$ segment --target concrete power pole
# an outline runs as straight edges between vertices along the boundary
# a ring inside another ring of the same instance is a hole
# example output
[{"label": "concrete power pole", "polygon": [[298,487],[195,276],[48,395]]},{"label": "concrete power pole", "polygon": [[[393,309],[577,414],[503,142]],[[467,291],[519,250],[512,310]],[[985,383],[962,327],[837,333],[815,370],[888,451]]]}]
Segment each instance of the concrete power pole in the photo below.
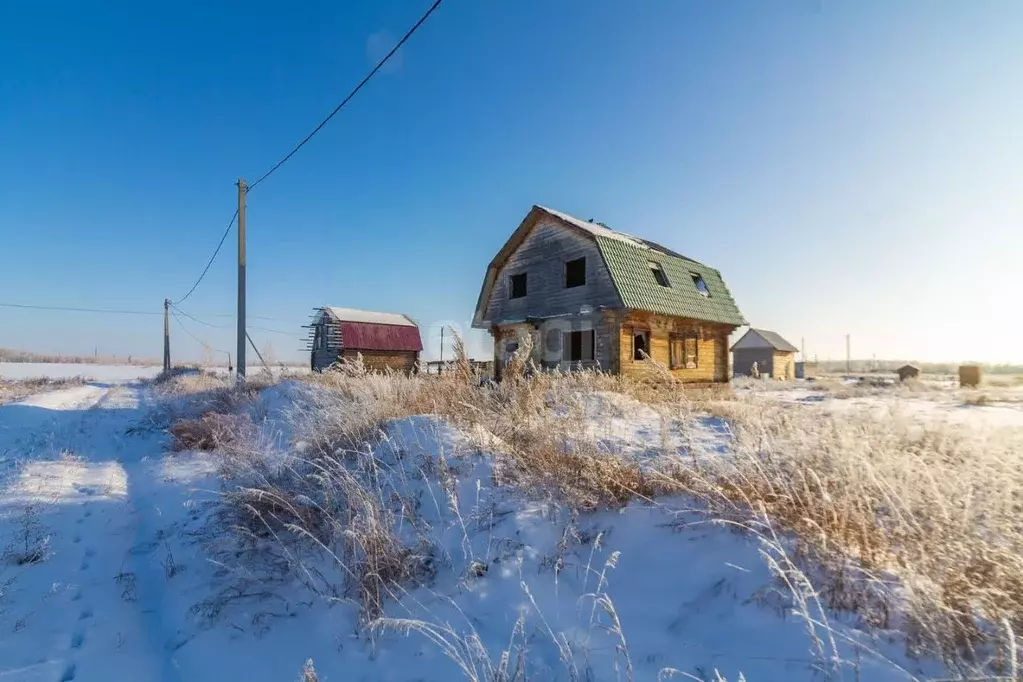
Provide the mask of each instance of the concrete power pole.
[{"label": "concrete power pole", "polygon": [[246,184],[240,177],[237,184],[238,188],[238,286],[237,317],[237,369],[236,379],[240,384],[245,378],[246,326],[246,243],[245,204]]},{"label": "concrete power pole", "polygon": [[846,367],[847,373],[851,373],[851,345],[850,336],[848,333],[846,336]]},{"label": "concrete power pole", "polygon": [[170,347],[169,326],[169,309],[170,303],[169,299],[165,299],[164,304],[164,337],[163,360],[163,370],[165,373],[169,373],[171,368]]},{"label": "concrete power pole", "polygon": [[445,330],[443,325],[441,329],[440,348],[440,363],[438,367],[438,374],[443,374],[444,349],[444,334]]}]

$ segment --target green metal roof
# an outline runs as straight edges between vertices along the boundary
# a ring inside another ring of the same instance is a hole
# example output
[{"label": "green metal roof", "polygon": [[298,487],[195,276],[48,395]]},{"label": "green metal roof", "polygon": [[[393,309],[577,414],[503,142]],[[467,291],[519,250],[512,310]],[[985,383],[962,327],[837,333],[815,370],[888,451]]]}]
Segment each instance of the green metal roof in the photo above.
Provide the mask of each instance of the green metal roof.
[{"label": "green metal roof", "polygon": [[[739,326],[747,324],[719,273],[715,269],[649,242],[640,242],[634,238],[625,239],[597,234],[595,239],[625,307],[673,316],[678,316]],[[661,286],[652,271],[650,262],[660,264],[670,286]],[[708,291],[708,296],[701,294],[693,277],[701,277]]]}]

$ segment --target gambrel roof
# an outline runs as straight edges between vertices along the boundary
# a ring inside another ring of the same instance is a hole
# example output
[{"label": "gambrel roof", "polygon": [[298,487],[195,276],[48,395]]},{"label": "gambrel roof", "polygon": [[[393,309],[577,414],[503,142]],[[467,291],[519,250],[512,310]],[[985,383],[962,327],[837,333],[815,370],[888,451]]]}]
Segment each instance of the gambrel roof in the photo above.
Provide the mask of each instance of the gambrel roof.
[{"label": "gambrel roof", "polygon": [[[546,207],[535,205],[490,264],[477,304],[474,324],[480,324],[501,267],[522,243],[533,227],[543,218],[549,218],[594,240],[624,308],[739,326],[746,323],[719,271],[654,242],[612,229],[600,223],[585,221]],[[668,286],[661,286],[650,272],[655,263],[667,278]]]}]

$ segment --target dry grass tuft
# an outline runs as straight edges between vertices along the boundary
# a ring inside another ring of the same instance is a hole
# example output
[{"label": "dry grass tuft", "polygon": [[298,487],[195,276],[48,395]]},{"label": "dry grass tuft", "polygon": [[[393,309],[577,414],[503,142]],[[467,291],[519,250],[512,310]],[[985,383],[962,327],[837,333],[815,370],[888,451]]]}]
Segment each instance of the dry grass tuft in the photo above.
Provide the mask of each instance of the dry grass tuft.
[{"label": "dry grass tuft", "polygon": [[[387,598],[432,576],[436,552],[421,521],[413,478],[446,481],[444,461],[412,465],[378,449],[383,424],[414,415],[437,415],[466,433],[486,433],[485,448],[493,454],[495,482],[576,510],[618,506],[632,499],[684,493],[710,514],[743,527],[779,529],[813,599],[857,615],[865,626],[901,630],[914,654],[938,656],[966,674],[990,674],[1003,671],[1012,633],[1023,629],[1023,465],[1023,432],[1008,430],[968,430],[913,419],[897,410],[897,397],[916,388],[825,384],[821,390],[853,397],[892,397],[888,414],[867,408],[829,412],[814,405],[785,405],[759,393],[737,398],[729,389],[690,391],[660,368],[661,382],[639,384],[594,372],[564,374],[535,371],[525,342],[498,386],[482,382],[467,368],[440,376],[371,374],[356,363],[312,378],[290,421],[301,450],[291,450],[283,464],[252,431],[221,446],[225,476],[238,483],[226,496],[233,526],[254,553],[277,552],[292,571],[320,593],[357,600],[369,621],[379,615]],[[665,434],[659,451],[639,461],[597,439],[591,427],[632,401],[656,410]],[[699,457],[667,436],[676,430],[685,433],[695,416],[709,413],[725,419],[732,429],[728,456]],[[311,571],[300,551],[321,551],[332,557],[339,580]]]},{"label": "dry grass tuft", "polygon": [[227,445],[235,439],[239,429],[239,423],[244,419],[236,415],[210,411],[198,418],[192,419],[182,419],[173,423],[169,430],[172,437],[172,450],[176,452],[187,450],[212,451]]},{"label": "dry grass tuft", "polygon": [[[728,417],[733,426],[732,458],[713,466],[690,469],[685,488],[722,517],[745,519],[759,513],[793,536],[796,552],[820,578],[819,588],[833,607],[858,612],[871,624],[890,628],[896,619],[893,613],[904,608],[901,625],[914,652],[938,654],[951,664],[992,664],[1005,641],[993,624],[1007,622],[1015,632],[1023,626],[1023,529],[1018,522],[1023,496],[1023,469],[1018,454],[1023,451],[1023,433],[1017,430],[961,431],[945,425],[916,422],[893,410],[883,418],[868,409],[835,415],[809,406],[795,409],[761,400],[714,405],[715,412]],[[891,575],[901,580],[901,595],[892,590]]]},{"label": "dry grass tuft", "polygon": [[0,404],[20,400],[35,394],[83,385],[89,380],[82,376],[61,378],[38,377],[16,380],[0,378]]}]

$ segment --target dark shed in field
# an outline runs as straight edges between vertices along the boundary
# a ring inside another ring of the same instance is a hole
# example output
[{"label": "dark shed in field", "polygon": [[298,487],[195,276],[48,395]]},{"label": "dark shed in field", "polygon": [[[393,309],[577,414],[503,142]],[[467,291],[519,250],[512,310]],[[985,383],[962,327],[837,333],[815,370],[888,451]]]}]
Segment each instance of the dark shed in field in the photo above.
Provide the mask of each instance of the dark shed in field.
[{"label": "dark shed in field", "polygon": [[896,370],[901,382],[911,378],[918,378],[920,373],[920,369],[912,364],[906,364]]},{"label": "dark shed in field", "polygon": [[361,356],[364,365],[369,369],[379,371],[390,369],[397,371],[412,372],[416,371],[423,346],[418,325],[405,315],[326,306],[318,309],[310,325],[309,346],[312,371],[323,371],[336,362],[352,361]]},{"label": "dark shed in field", "polygon": [[775,332],[750,328],[732,347],[734,376],[747,376],[752,374],[752,365],[756,364],[759,375],[783,380],[795,378],[795,355],[798,349]]}]

